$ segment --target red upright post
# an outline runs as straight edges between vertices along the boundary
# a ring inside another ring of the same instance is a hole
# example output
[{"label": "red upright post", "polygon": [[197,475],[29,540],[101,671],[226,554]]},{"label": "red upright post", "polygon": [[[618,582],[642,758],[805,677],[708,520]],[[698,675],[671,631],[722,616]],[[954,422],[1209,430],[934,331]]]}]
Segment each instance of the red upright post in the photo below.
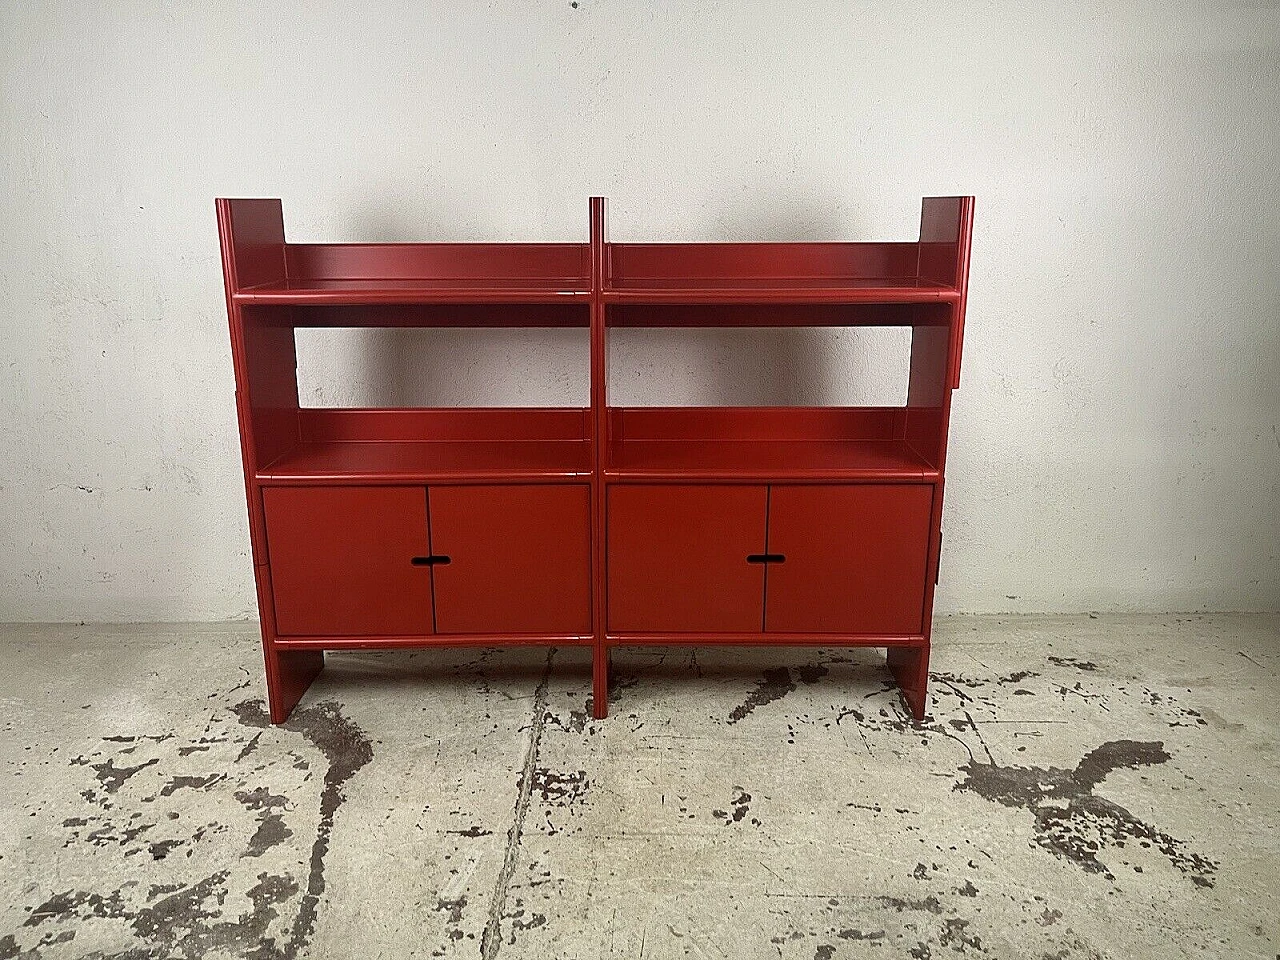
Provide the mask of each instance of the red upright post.
[{"label": "red upright post", "polygon": [[607,369],[606,320],[603,293],[606,272],[605,219],[605,198],[593,196],[590,200],[590,350],[592,430],[594,457],[592,483],[592,576],[593,650],[593,717],[604,720],[608,714],[609,651],[606,641],[606,586],[607,582],[605,548],[607,507],[603,471],[608,451],[609,431],[607,412]]}]

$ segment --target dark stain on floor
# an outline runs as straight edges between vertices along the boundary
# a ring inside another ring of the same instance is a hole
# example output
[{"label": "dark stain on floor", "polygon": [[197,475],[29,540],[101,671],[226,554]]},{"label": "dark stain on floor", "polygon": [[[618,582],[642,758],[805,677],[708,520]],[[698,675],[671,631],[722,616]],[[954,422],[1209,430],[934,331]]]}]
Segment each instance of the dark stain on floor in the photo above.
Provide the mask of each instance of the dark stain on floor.
[{"label": "dark stain on floor", "polygon": [[[713,816],[722,821],[725,826],[740,822],[744,819],[750,808],[752,797],[742,786],[734,786],[729,810],[713,809]],[[750,822],[755,826],[761,826],[761,821],[753,817]]]},{"label": "dark stain on floor", "polygon": [[569,772],[557,771],[542,767],[538,767],[533,770],[532,779],[532,790],[537,793],[543,802],[559,806],[568,806],[582,799],[587,793],[589,782],[586,772],[581,770]]},{"label": "dark stain on floor", "polygon": [[[17,933],[0,938],[0,960],[39,960],[46,948],[75,940],[78,923],[92,919],[122,922],[134,943],[117,952],[88,954],[98,960],[161,957],[194,958],[218,951],[260,960],[294,960],[304,954],[314,931],[318,903],[325,889],[324,868],[334,816],[344,800],[343,785],[373,757],[370,740],[330,702],[297,708],[282,729],[303,736],[329,761],[319,799],[319,820],[304,887],[292,876],[252,870],[250,863],[294,835],[281,814],[294,806],[289,797],[246,783],[265,767],[243,775],[234,797],[245,809],[258,815],[258,828],[236,862],[196,880],[142,886],[138,879],[127,879],[110,892],[69,889],[54,893],[28,912],[22,930],[58,924],[36,942],[19,945]],[[148,862],[164,860],[180,847],[197,844],[206,834],[227,832],[225,823],[196,824],[188,836],[140,843],[140,834],[178,818],[176,811],[165,814],[149,805],[180,790],[206,791],[235,775],[226,772],[168,777],[162,788],[147,796],[146,789],[122,789],[135,775],[166,760],[160,755],[130,766],[118,765],[119,753],[132,753],[143,740],[158,744],[173,737],[168,734],[157,737],[104,737],[105,744],[127,744],[101,762],[92,762],[101,752],[71,760],[71,764],[90,768],[102,789],[82,791],[81,796],[98,810],[90,815],[64,818],[61,825],[70,832],[67,844],[118,845],[124,857],[149,853]],[[260,728],[234,762],[247,758],[270,724],[262,701],[244,701],[231,709],[241,726]],[[298,911],[279,942],[268,932],[291,900]],[[189,743],[165,748],[174,759],[195,754]],[[249,900],[249,910],[227,916],[227,907],[244,896]],[[129,812],[130,803],[148,805]],[[232,878],[239,864],[239,884]]]},{"label": "dark stain on floor", "polygon": [[[743,702],[732,710],[728,719],[728,723],[737,723],[753,712],[757,708],[778,700],[797,689],[797,685],[787,667],[763,670],[762,681],[747,697]],[[824,664],[816,663],[802,665],[797,670],[797,675],[804,684],[814,684],[829,672]]]},{"label": "dark stain on floor", "polygon": [[[328,761],[320,803],[320,818],[312,850],[306,887],[290,940],[276,955],[291,960],[297,956],[313,935],[320,898],[326,888],[324,869],[335,815],[345,798],[342,787],[354,774],[373,759],[372,743],[362,730],[344,717],[338,703],[323,702],[311,706],[295,708],[283,727],[300,733],[322,752]],[[271,725],[262,700],[250,700],[238,704],[233,710],[243,725],[267,728]]]},{"label": "dark stain on floor", "polygon": [[1187,844],[1149,825],[1118,804],[1093,792],[1112,771],[1161,764],[1171,759],[1162,742],[1108,741],[1084,756],[1076,768],[1003,766],[971,760],[961,771],[967,776],[954,789],[973,793],[1008,807],[1026,809],[1036,817],[1037,844],[1060,857],[1074,862],[1087,871],[1115,880],[1113,872],[1098,858],[1099,850],[1123,848],[1129,843],[1157,850],[1197,886],[1212,887],[1217,864],[1186,849]]}]

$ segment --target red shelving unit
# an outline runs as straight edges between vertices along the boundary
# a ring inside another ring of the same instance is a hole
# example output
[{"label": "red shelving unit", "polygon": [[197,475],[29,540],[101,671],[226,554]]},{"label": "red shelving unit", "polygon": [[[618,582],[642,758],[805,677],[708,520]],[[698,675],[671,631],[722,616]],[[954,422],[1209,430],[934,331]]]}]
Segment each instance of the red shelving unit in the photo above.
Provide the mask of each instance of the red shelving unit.
[{"label": "red shelving unit", "polygon": [[[924,717],[933,592],[937,574],[949,403],[959,380],[973,198],[926,198],[918,243],[617,244],[606,241],[603,198],[591,200],[589,242],[582,244],[288,244],[279,200],[217,200],[254,562],[272,719],[282,722],[323,666],[323,650],[460,645],[574,644],[594,647],[593,714],[607,715],[609,653],[616,646],[648,644],[754,644],[882,647],[914,718]],[[912,328],[909,390],[901,407],[779,408],[616,407],[607,401],[608,330],[636,326],[885,326]],[[298,403],[294,330],[336,326],[589,327],[592,399],[585,409],[307,409]]]}]

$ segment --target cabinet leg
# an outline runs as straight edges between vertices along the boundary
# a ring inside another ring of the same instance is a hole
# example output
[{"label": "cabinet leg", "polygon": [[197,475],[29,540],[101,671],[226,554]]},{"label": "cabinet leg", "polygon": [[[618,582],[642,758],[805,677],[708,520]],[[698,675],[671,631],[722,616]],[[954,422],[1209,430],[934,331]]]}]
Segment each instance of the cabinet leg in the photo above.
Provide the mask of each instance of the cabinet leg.
[{"label": "cabinet leg", "polygon": [[273,724],[283,723],[316,677],[323,670],[324,658],[323,651],[282,651],[273,649],[268,645],[265,651],[266,670],[270,716]]},{"label": "cabinet leg", "polygon": [[593,658],[593,718],[598,719],[605,719],[608,715],[608,700],[610,653],[609,648],[602,645],[595,646]]},{"label": "cabinet leg", "polygon": [[927,700],[928,667],[929,653],[928,647],[890,647],[887,651],[887,664],[900,689],[904,700],[915,721],[919,724],[924,719]]}]

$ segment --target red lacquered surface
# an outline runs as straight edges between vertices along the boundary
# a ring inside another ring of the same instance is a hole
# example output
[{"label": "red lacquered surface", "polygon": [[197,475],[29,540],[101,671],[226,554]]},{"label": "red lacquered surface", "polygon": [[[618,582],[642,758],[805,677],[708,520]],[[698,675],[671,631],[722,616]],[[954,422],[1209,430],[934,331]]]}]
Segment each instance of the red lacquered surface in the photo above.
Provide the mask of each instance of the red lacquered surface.
[{"label": "red lacquered surface", "polygon": [[487,280],[423,280],[290,280],[241,290],[234,297],[240,303],[309,306],[368,304],[493,303],[544,303],[576,298],[586,299],[588,291],[568,288],[561,284],[492,278]]},{"label": "red lacquered surface", "polygon": [[756,631],[752,632],[609,632],[607,641],[614,646],[707,645],[740,646],[802,646],[904,648],[920,647],[927,642],[923,635],[848,633],[786,633]]},{"label": "red lacquered surface", "polygon": [[314,636],[294,636],[279,638],[274,643],[275,650],[299,652],[334,650],[348,651],[353,650],[409,649],[435,647],[594,646],[594,638],[589,635],[549,633],[514,633],[505,631],[501,633],[425,634],[391,635],[375,634],[348,637]]},{"label": "red lacquered surface", "polygon": [[269,488],[263,491],[277,630],[282,635],[426,634],[432,632],[431,567],[413,565],[414,558],[429,556],[426,491],[420,487],[310,487],[287,489]]},{"label": "red lacquered surface", "polygon": [[234,297],[239,303],[311,305],[470,303],[537,303],[579,298],[585,302],[589,295],[587,249],[585,244],[290,244],[284,256],[285,274],[254,283],[240,283]]},{"label": "red lacquered surface", "polygon": [[259,308],[289,321],[288,327],[344,328],[397,327],[433,328],[440,327],[473,328],[587,328],[590,317],[587,300],[583,298],[567,298],[545,303],[484,301],[480,302],[402,303],[306,304],[305,309]]},{"label": "red lacquered surface", "polygon": [[775,485],[770,488],[768,553],[785,557],[784,562],[770,563],[767,576],[765,630],[788,633],[846,633],[917,634],[921,632],[933,491],[929,485]]},{"label": "red lacquered surface", "polygon": [[763,481],[772,479],[825,480],[832,479],[919,482],[937,475],[930,466],[903,441],[815,440],[700,441],[632,440],[611,443],[605,476],[622,480],[658,480],[691,479],[720,482]]},{"label": "red lacquered surface", "polygon": [[552,480],[580,480],[591,475],[590,445],[585,441],[448,441],[402,442],[301,442],[265,467],[258,475],[263,484],[330,482],[380,483],[431,482],[448,483],[513,480],[536,482]]},{"label": "red lacquered surface", "polygon": [[907,242],[810,242],[788,243],[769,242],[705,243],[608,243],[606,253],[606,279],[608,284],[689,279],[694,281],[740,279],[751,282],[763,279],[777,281],[829,280],[834,281],[864,281],[887,277],[913,277],[918,276],[919,244]]},{"label": "red lacquered surface", "polygon": [[605,314],[608,327],[734,328],[739,327],[914,326],[927,325],[948,326],[952,310],[949,302],[927,303],[858,302],[852,303],[800,303],[771,301],[763,303],[744,302],[658,303],[628,302],[611,304]]},{"label": "red lacquered surface", "polygon": [[592,414],[593,475],[591,485],[592,529],[592,613],[594,634],[592,711],[594,719],[604,719],[608,713],[609,648],[606,642],[607,616],[607,575],[606,571],[607,501],[603,470],[609,431],[606,382],[607,368],[606,316],[603,295],[607,265],[605,202],[600,196],[590,198],[589,249],[591,298],[590,303],[590,395]]},{"label": "red lacquered surface", "polygon": [[604,298],[609,303],[641,302],[694,304],[699,303],[922,303],[957,300],[959,294],[955,289],[935,282],[916,278],[879,278],[864,280],[845,279],[838,284],[821,278],[702,279],[695,280],[679,278],[668,280],[649,279],[631,282],[621,281],[605,291]]},{"label": "red lacquered surface", "polygon": [[762,629],[764,565],[748,562],[748,557],[764,552],[766,487],[760,486],[609,485],[608,490],[608,632],[746,632]]},{"label": "red lacquered surface", "polygon": [[432,553],[449,557],[449,563],[434,565],[436,631],[443,634],[483,633],[492,635],[530,633],[590,635],[591,631],[589,487],[585,484],[566,485],[501,485],[432,487],[429,493],[430,540]]},{"label": "red lacquered surface", "polygon": [[299,244],[289,244],[286,251],[287,277],[300,281],[362,281],[382,285],[386,282],[424,280],[433,282],[453,280],[505,283],[526,280],[538,285],[562,287],[587,292],[590,288],[589,251],[586,243],[475,243]]},{"label": "red lacquered surface", "polygon": [[[594,648],[593,713],[607,714],[609,647],[636,642],[881,645],[914,717],[924,716],[934,578],[940,565],[943,482],[952,391],[958,386],[972,231],[973,198],[927,198],[922,204],[919,243],[618,244],[607,242],[604,200],[592,198],[587,244],[287,244],[279,200],[218,200],[217,206],[250,525],[272,720],[284,720],[323,664],[322,650],[475,644],[590,644]],[[607,393],[607,331],[610,326],[833,326],[910,326],[913,330],[907,405],[897,408],[610,408]],[[312,410],[299,408],[293,330],[305,326],[590,326],[590,408],[571,410]],[[429,523],[485,574],[469,579],[462,564],[400,567],[397,557]],[[534,544],[547,542],[555,549],[535,564]],[[747,565],[747,554],[765,554],[766,513],[769,557]],[[428,487],[438,516],[427,518]],[[273,504],[269,534],[263,503]]]},{"label": "red lacquered surface", "polygon": [[433,483],[582,481],[593,473],[588,410],[543,408],[478,408],[455,410],[388,409],[306,409],[299,411],[293,444],[259,470],[258,477],[263,484],[278,485],[335,482],[370,484]]},{"label": "red lacquered surface", "polygon": [[937,479],[938,471],[905,439],[906,411],[900,408],[647,408],[612,408],[612,434],[603,473],[610,479],[636,481],[695,479],[710,482],[790,480],[897,481],[915,483]]}]

